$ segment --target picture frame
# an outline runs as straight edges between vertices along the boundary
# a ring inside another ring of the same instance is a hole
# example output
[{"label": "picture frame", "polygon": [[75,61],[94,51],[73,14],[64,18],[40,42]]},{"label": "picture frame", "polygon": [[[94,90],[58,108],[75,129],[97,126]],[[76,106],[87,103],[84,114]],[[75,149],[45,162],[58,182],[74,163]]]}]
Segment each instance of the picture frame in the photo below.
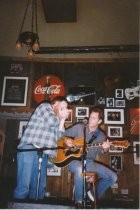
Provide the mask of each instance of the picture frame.
[{"label": "picture frame", "polygon": [[61,167],[57,167],[54,163],[50,162],[50,160],[48,160],[47,174],[47,176],[61,176]]},{"label": "picture frame", "polygon": [[19,77],[5,76],[3,82],[2,96],[1,105],[4,106],[26,106],[27,99],[28,83],[28,77]]},{"label": "picture frame", "polygon": [[111,168],[115,170],[116,171],[122,171],[123,169],[122,160],[122,156],[120,155],[110,155],[110,164]]},{"label": "picture frame", "polygon": [[116,100],[115,102],[115,106],[118,107],[125,107],[125,100]]},{"label": "picture frame", "polygon": [[134,165],[140,165],[140,142],[138,141],[134,141],[133,144],[133,153],[134,161]]},{"label": "picture frame", "polygon": [[124,90],[122,89],[116,89],[115,92],[115,98],[123,98],[124,96]]},{"label": "picture frame", "polygon": [[18,138],[19,140],[21,138],[25,129],[27,125],[28,121],[20,121],[19,125]]},{"label": "picture frame", "polygon": [[104,123],[107,124],[124,124],[124,110],[122,109],[104,109]]},{"label": "picture frame", "polygon": [[123,131],[122,127],[118,126],[108,126],[108,136],[111,137],[118,137],[116,138],[122,137],[122,129]]},{"label": "picture frame", "polygon": [[85,118],[77,118],[77,122],[80,123],[84,122]]},{"label": "picture frame", "polygon": [[73,110],[71,109],[69,109],[69,113],[68,118],[66,118],[65,122],[68,123],[72,123],[73,117]]},{"label": "picture frame", "polygon": [[89,115],[89,107],[76,107],[76,117],[78,118],[82,118],[90,116]]},{"label": "picture frame", "polygon": [[123,146],[122,148],[120,147],[115,147],[112,145],[110,145],[109,152],[110,153],[122,153],[123,151]]},{"label": "picture frame", "polygon": [[114,98],[106,98],[106,107],[114,107]]}]

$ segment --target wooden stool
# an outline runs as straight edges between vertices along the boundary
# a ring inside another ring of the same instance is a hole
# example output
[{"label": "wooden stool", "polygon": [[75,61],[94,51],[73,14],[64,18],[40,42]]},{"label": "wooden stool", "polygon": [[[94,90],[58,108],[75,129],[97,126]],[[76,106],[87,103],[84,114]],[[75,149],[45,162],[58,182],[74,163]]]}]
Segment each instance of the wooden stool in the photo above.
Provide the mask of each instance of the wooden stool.
[{"label": "wooden stool", "polygon": [[87,171],[85,172],[86,180],[87,184],[92,184],[93,188],[94,196],[94,206],[96,210],[97,207],[97,198],[96,189],[96,185],[98,178],[97,174],[95,172]]}]

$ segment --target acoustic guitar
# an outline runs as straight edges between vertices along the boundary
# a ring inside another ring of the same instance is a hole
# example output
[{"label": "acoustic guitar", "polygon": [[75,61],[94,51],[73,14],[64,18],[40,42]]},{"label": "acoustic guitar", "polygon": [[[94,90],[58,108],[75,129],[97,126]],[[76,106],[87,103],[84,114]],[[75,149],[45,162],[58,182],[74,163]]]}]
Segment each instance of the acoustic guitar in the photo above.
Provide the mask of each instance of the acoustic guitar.
[{"label": "acoustic guitar", "polygon": [[[56,166],[61,167],[65,166],[71,162],[72,160],[80,158],[82,156],[83,152],[84,139],[82,138],[77,139],[73,140],[73,142],[74,146],[70,147],[68,147],[65,143],[63,138],[61,139],[59,139],[57,145],[58,147],[57,156],[54,158],[49,159],[56,165]],[[112,140],[114,141],[110,141],[110,145],[113,145],[115,147],[128,148],[129,145],[130,147],[130,142],[129,144],[128,140],[120,140],[122,141]],[[102,143],[96,143],[94,144],[86,144],[86,149],[93,147],[97,147],[102,146]]]}]

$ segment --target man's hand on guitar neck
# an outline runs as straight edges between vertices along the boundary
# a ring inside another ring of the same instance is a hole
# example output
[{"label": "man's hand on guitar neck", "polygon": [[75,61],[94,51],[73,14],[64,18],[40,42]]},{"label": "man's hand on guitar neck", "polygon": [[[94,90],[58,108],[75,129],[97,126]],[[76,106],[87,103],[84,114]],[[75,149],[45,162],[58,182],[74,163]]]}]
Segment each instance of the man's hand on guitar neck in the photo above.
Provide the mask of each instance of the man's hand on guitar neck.
[{"label": "man's hand on guitar neck", "polygon": [[107,152],[109,150],[110,144],[109,140],[107,138],[107,141],[103,142],[102,147],[104,152]]},{"label": "man's hand on guitar neck", "polygon": [[73,147],[74,146],[73,141],[72,139],[68,137],[64,137],[64,143],[69,147]]}]

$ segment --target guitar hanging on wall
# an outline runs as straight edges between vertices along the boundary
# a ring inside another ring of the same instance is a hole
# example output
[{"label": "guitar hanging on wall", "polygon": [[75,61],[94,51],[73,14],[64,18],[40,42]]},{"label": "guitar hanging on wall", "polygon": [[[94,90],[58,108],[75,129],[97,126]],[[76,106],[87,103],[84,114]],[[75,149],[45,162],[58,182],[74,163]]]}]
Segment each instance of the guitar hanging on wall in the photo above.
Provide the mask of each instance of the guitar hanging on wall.
[{"label": "guitar hanging on wall", "polygon": [[[57,143],[58,149],[56,158],[51,158],[50,160],[57,166],[61,167],[65,166],[73,160],[76,159],[80,158],[82,156],[83,152],[84,139],[82,138],[77,139],[73,140],[73,147],[66,147],[68,146],[64,143],[64,139],[62,138],[63,139],[59,139]],[[115,147],[128,148],[130,145],[131,144],[127,141],[129,140],[122,140],[116,141],[118,140],[112,140],[114,141],[110,141],[110,145],[113,145]],[[102,143],[97,143],[93,144],[88,144],[86,145],[86,149],[93,147],[98,147],[102,146]]]},{"label": "guitar hanging on wall", "polygon": [[67,98],[67,101],[71,103],[72,102],[77,101],[84,97],[85,97],[96,94],[95,92],[91,93],[87,93],[89,94],[82,93],[76,94],[78,95],[71,94],[67,95],[66,100]]},{"label": "guitar hanging on wall", "polygon": [[126,88],[125,91],[125,95],[127,99],[128,100],[132,100],[136,97],[140,97],[140,86],[136,86],[138,87],[130,88]]}]

